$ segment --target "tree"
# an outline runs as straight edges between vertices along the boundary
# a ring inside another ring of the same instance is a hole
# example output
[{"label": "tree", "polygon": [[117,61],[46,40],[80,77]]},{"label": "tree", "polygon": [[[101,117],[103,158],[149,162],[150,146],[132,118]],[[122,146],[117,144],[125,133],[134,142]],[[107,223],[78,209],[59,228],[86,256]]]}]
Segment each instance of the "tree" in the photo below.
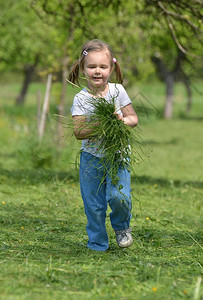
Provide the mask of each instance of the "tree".
[{"label": "tree", "polygon": [[[200,37],[202,15],[200,10],[201,4],[199,0],[193,0],[189,2],[185,0],[174,0],[170,1],[164,0],[149,0],[133,2],[129,0],[95,1],[84,0],[84,1],[71,1],[74,8],[72,15],[74,23],[71,30],[76,29],[76,35],[81,42],[87,36],[90,38],[98,37],[105,40],[117,50],[117,55],[122,61],[125,67],[124,71],[127,75],[127,78],[140,78],[147,77],[152,70],[150,63],[150,56],[155,64],[159,73],[166,83],[166,100],[164,114],[166,118],[172,118],[173,94],[173,89],[175,81],[180,80],[185,84],[188,94],[188,112],[191,106],[191,91],[189,78],[186,71],[187,65],[194,64],[194,58],[200,51],[202,42]],[[56,1],[41,0],[44,11],[55,15],[59,14],[62,18],[67,19],[67,15],[70,10],[66,9],[68,1],[60,1],[60,4]],[[69,60],[71,62],[77,52],[74,50]],[[72,42],[78,46],[77,38]],[[105,27],[107,30],[100,30]]]},{"label": "tree", "polygon": [[[177,53],[181,52],[186,56],[181,60],[181,69],[186,73],[186,66],[188,61],[194,64],[194,56],[199,54],[201,47],[201,39],[199,35],[202,17],[199,0],[188,1],[184,0],[146,0],[142,1],[120,0],[59,0],[35,0],[28,2],[24,0],[10,0],[0,3],[1,14],[0,29],[2,47],[0,64],[0,68],[15,68],[24,71],[25,77],[25,82],[21,95],[25,95],[27,87],[36,68],[41,68],[55,70],[63,70],[63,82],[59,107],[59,113],[64,115],[64,103],[66,80],[68,69],[77,56],[82,43],[93,38],[101,38],[111,45],[117,58],[123,67],[124,72],[125,84],[131,84],[135,79],[143,79],[153,72],[153,67],[150,60],[151,56],[161,59],[167,70],[173,70],[173,66],[177,57]],[[175,58],[171,65],[171,54]],[[23,102],[23,96],[16,102]]]},{"label": "tree", "polygon": [[199,0],[188,1],[184,0],[179,1],[175,0],[170,1],[164,0],[160,1],[156,0],[151,1],[145,0],[143,7],[139,9],[141,14],[148,18],[147,22],[142,27],[149,32],[148,36],[150,41],[151,52],[151,58],[156,68],[159,77],[166,82],[166,98],[164,112],[164,117],[169,119],[172,118],[173,106],[174,85],[176,81],[181,81],[185,85],[188,95],[187,108],[187,112],[190,112],[192,98],[191,81],[191,68],[196,69],[197,64],[200,60],[202,48],[202,32],[201,28],[202,24],[202,14],[201,9],[202,5]]},{"label": "tree", "polygon": [[177,52],[177,57],[175,58],[174,65],[170,70],[164,62],[161,57],[153,55],[151,58],[157,70],[160,80],[164,81],[166,85],[166,100],[164,110],[164,116],[167,120],[168,119],[172,118],[173,112],[173,107],[174,89],[174,85],[176,81],[180,81],[183,82],[186,88],[188,96],[187,112],[189,112],[191,107],[192,93],[189,77],[184,72],[183,66],[183,62],[187,59],[184,53],[183,54],[180,50],[178,51]]},{"label": "tree", "polygon": [[0,2],[0,33],[1,39],[0,62],[0,68],[3,72],[6,69],[15,70],[19,72],[23,72],[24,76],[23,84],[19,95],[17,96],[16,103],[21,105],[24,101],[27,90],[37,66],[44,65],[44,57],[47,57],[46,65],[52,59],[51,50],[53,47],[53,43],[51,37],[52,33],[46,23],[40,21],[34,12],[30,9],[29,2],[22,0],[8,0]]}]

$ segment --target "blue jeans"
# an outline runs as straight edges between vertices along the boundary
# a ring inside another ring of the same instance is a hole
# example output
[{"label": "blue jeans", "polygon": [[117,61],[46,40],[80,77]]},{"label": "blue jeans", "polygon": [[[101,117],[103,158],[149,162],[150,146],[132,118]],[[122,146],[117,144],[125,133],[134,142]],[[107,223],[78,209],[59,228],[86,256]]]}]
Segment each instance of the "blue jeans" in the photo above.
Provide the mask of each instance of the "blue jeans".
[{"label": "blue jeans", "polygon": [[111,224],[114,230],[121,230],[129,228],[130,224],[132,204],[131,206],[130,172],[126,169],[120,167],[118,171],[119,180],[117,186],[113,185],[109,176],[107,175],[103,183],[101,183],[104,173],[100,161],[100,159],[86,152],[82,152],[80,158],[80,185],[82,198],[84,203],[85,213],[87,217],[87,224],[86,228],[89,239],[87,244],[88,248],[99,251],[106,251],[109,247],[108,236],[106,230],[106,224],[105,226],[107,205],[108,203],[112,211],[110,214],[110,218]]}]

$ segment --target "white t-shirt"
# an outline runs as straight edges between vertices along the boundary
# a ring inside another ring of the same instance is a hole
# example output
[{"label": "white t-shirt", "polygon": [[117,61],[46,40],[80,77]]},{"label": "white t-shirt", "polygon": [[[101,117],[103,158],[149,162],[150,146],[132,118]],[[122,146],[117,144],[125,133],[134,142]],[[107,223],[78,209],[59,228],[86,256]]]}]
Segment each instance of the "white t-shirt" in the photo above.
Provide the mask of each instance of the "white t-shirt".
[{"label": "white t-shirt", "polygon": [[[91,104],[91,100],[93,97],[85,88],[80,91],[80,92],[76,94],[74,98],[73,103],[71,110],[72,116],[89,116],[93,113],[94,109],[92,105]],[[120,84],[112,83],[108,83],[109,88],[107,93],[104,98],[108,101],[111,102],[113,97],[115,102],[116,111],[118,114],[122,114],[121,109],[123,107],[127,105],[132,103],[126,91],[122,85]],[[98,157],[102,157],[98,150],[99,144],[99,140],[95,141],[96,140],[92,141],[91,139],[84,139],[83,141],[82,139],[82,144],[81,148],[82,150],[91,154]]]}]

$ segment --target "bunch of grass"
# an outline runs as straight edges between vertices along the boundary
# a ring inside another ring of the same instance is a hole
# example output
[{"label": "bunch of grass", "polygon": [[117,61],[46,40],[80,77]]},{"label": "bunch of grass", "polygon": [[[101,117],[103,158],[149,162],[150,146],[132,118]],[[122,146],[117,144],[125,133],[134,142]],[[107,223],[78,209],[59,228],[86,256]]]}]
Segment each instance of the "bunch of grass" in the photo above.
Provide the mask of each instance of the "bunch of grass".
[{"label": "bunch of grass", "polygon": [[126,125],[124,123],[122,120],[118,119],[118,116],[116,112],[115,101],[113,97],[110,102],[103,98],[92,98],[90,101],[94,112],[91,116],[88,121],[88,127],[92,132],[92,139],[96,139],[99,140],[98,147],[98,151],[101,155],[101,159],[100,161],[104,171],[103,181],[107,175],[111,178],[113,184],[117,184],[119,179],[118,174],[118,168],[130,168],[130,164],[138,163],[142,158],[140,154],[141,144],[141,139],[139,135],[137,130]]},{"label": "bunch of grass", "polygon": [[[89,130],[91,134],[89,138],[91,143],[93,141],[98,141],[97,146],[97,150],[101,155],[100,164],[102,167],[104,175],[101,181],[101,183],[105,181],[106,176],[110,176],[113,184],[117,185],[119,180],[118,173],[119,168],[126,168],[132,171],[134,166],[144,160],[145,155],[143,151],[143,143],[137,128],[130,128],[129,126],[125,125],[123,121],[119,119],[117,113],[116,114],[115,98],[112,97],[111,101],[108,101],[104,98],[97,98],[93,97],[88,100],[91,108],[88,116],[84,117],[84,121],[77,125],[77,131]],[[57,120],[63,123],[65,127],[73,129],[73,123],[68,121],[66,117],[57,115],[53,115]],[[76,156],[75,164],[78,165],[79,153]]]}]

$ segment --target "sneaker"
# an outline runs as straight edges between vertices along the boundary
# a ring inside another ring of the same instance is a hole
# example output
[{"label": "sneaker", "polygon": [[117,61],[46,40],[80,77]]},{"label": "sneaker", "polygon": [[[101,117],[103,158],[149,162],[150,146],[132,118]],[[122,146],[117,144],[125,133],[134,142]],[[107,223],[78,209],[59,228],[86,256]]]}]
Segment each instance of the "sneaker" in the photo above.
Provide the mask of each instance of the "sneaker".
[{"label": "sneaker", "polygon": [[133,239],[131,233],[132,229],[129,228],[127,229],[115,231],[116,236],[116,240],[119,247],[124,248],[131,246],[133,242]]}]

